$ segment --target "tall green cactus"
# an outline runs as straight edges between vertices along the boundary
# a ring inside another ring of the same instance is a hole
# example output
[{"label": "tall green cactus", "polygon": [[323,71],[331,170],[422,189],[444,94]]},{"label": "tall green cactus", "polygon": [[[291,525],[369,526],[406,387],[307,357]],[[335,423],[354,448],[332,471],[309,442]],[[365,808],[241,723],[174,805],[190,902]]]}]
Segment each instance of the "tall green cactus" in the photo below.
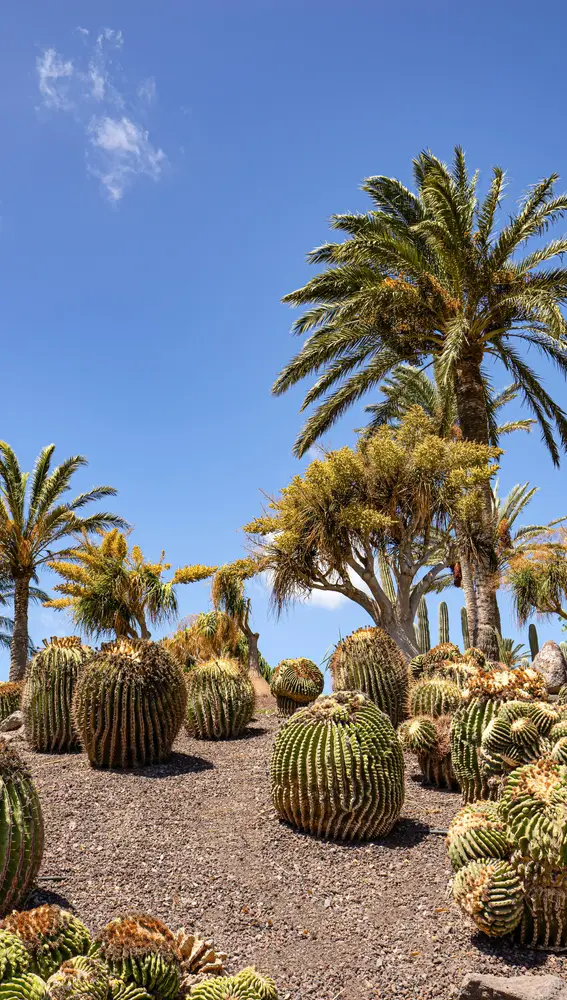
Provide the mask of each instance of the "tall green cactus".
[{"label": "tall green cactus", "polygon": [[0,741],[0,917],[25,900],[31,889],[37,875],[43,855],[44,838],[43,821],[41,807],[30,771],[16,752],[4,740]]},{"label": "tall green cactus", "polygon": [[438,610],[438,620],[439,644],[450,643],[449,624],[449,614],[446,602],[440,602]]},{"label": "tall green cactus", "polygon": [[253,687],[247,675],[243,673],[236,660],[218,659],[196,665],[187,677],[188,696],[186,722],[186,730],[189,736],[199,739],[227,739],[239,736],[251,719],[254,711],[255,699]]},{"label": "tall green cactus", "polygon": [[418,643],[421,655],[427,653],[431,647],[431,643],[427,603],[425,597],[422,597],[419,602],[417,615],[418,619]]},{"label": "tall green cactus", "polygon": [[3,922],[3,927],[19,937],[25,946],[30,957],[32,971],[46,980],[58,969],[62,962],[87,953],[91,944],[91,937],[87,928],[81,920],[70,912],[55,905],[45,904],[27,911],[14,911],[7,916]]},{"label": "tall green cactus", "polygon": [[64,962],[56,972],[49,977],[47,984],[50,1000],[104,1000],[108,1000],[110,989],[110,976],[107,967],[100,961],[91,957],[80,956]]},{"label": "tall green cactus", "polygon": [[90,950],[90,955],[103,961],[108,967],[113,975],[127,982],[143,987],[158,1000],[173,1000],[177,995],[180,985],[181,958],[174,934],[161,921],[143,914],[132,914],[112,919],[97,935]]},{"label": "tall green cactus", "polygon": [[25,726],[26,738],[34,751],[49,753],[64,753],[78,748],[79,741],[74,728],[72,716],[72,700],[80,668],[93,653],[77,636],[67,637],[53,637],[48,641],[44,639],[44,647],[32,659],[28,667],[22,706]]},{"label": "tall green cactus", "polygon": [[384,553],[381,551],[378,557],[378,562],[381,585],[386,596],[392,605],[395,605],[397,596],[392,573],[390,565]]},{"label": "tall green cactus", "polygon": [[283,718],[288,717],[300,708],[312,702],[322,693],[324,685],[324,676],[313,661],[303,658],[297,659],[287,659],[280,662],[274,671],[270,684],[271,693],[276,699],[278,715]]},{"label": "tall green cactus", "polygon": [[404,799],[404,762],[401,744],[389,719],[361,692],[338,691],[335,695],[323,697],[293,715],[282,727],[275,741],[270,764],[270,773],[273,804],[282,819],[319,837],[348,840],[367,839],[388,834],[400,814]]},{"label": "tall green cactus", "polygon": [[450,745],[450,715],[434,717],[421,716],[405,721],[399,728],[398,733],[404,748],[416,754],[419,766],[426,782],[440,788],[458,789],[458,784],[452,767]]},{"label": "tall green cactus", "polygon": [[461,627],[463,642],[463,649],[468,650],[471,645],[468,620],[468,615],[466,607],[462,607],[461,610]]},{"label": "tall green cactus", "polygon": [[533,661],[537,655],[539,651],[539,646],[537,630],[535,624],[529,624],[528,635],[531,656]]},{"label": "tall green cactus", "polygon": [[0,682],[0,722],[16,711],[20,710],[24,685],[24,681],[16,682],[8,682]]},{"label": "tall green cactus", "polygon": [[409,678],[407,666],[402,653],[385,631],[377,627],[363,627],[341,641],[337,646],[330,662],[334,691],[360,691],[367,695],[379,708],[389,716],[394,726],[398,725],[407,714],[407,705]]},{"label": "tall green cactus", "polygon": [[84,665],[77,683],[73,703],[75,727],[91,764],[101,768],[126,768],[143,766],[167,760],[183,721],[187,698],[187,690],[182,670],[160,644],[139,640],[120,639],[113,643],[103,644],[101,651]]}]

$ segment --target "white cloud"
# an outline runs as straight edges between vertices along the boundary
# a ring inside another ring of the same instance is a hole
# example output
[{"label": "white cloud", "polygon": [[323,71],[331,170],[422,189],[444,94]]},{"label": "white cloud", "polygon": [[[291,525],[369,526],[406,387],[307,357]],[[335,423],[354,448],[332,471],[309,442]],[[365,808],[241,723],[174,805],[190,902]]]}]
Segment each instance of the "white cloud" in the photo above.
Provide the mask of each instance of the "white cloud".
[{"label": "white cloud", "polygon": [[36,59],[36,65],[38,76],[38,86],[45,106],[59,110],[72,110],[73,104],[69,97],[69,83],[75,71],[72,60],[63,61],[54,49],[50,48],[44,51],[42,55]]},{"label": "white cloud", "polygon": [[156,83],[153,77],[146,78],[126,97],[116,82],[118,70],[111,53],[121,49],[124,43],[122,32],[109,28],[102,29],[93,45],[88,28],[78,27],[77,31],[83,38],[83,56],[74,60],[62,58],[54,48],[46,49],[37,60],[38,85],[44,108],[71,113],[72,119],[85,135],[87,172],[100,180],[102,192],[116,204],[138,176],[159,181],[167,161],[166,152],[152,141],[145,120],[149,107],[156,102]]},{"label": "white cloud", "polygon": [[344,603],[347,599],[344,595],[331,591],[324,591],[312,590],[309,597],[304,603],[323,608],[327,610],[335,610]]}]

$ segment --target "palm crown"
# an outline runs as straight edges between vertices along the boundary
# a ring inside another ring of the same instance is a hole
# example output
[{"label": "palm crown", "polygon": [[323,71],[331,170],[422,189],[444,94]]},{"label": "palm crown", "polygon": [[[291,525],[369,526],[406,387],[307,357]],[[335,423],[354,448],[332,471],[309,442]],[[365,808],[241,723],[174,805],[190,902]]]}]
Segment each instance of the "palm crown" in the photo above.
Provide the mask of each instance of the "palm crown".
[{"label": "palm crown", "polygon": [[272,390],[278,395],[307,376],[321,373],[305,397],[303,408],[317,404],[295,443],[296,454],[301,454],[356,401],[404,361],[421,368],[433,358],[441,382],[456,385],[459,421],[464,436],[473,440],[489,441],[483,362],[489,357],[503,363],[538,424],[554,462],[560,461],[553,425],[564,448],[567,444],[567,419],[562,409],[551,398],[519,349],[523,345],[532,347],[567,373],[566,338],[567,326],[560,309],[567,299],[567,270],[561,264],[561,256],[567,249],[567,237],[526,248],[528,241],[537,241],[567,210],[567,195],[554,195],[555,173],[530,188],[517,212],[499,229],[498,225],[506,175],[495,166],[487,195],[481,202],[476,194],[477,175],[470,177],[462,150],[457,146],[451,168],[426,151],[414,160],[415,194],[396,179],[383,176],[370,177],[362,185],[374,204],[369,213],[333,215],[330,226],[347,234],[343,243],[327,243],[310,253],[309,261],[327,268],[283,301],[308,308],[292,327],[296,334],[310,334],[302,349],[280,373]]}]

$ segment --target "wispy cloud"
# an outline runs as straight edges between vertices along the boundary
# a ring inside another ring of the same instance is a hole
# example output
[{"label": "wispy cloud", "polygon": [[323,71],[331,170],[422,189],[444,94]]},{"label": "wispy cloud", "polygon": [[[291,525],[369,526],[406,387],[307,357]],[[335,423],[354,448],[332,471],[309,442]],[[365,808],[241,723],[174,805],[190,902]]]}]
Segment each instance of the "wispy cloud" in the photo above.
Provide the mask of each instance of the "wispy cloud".
[{"label": "wispy cloud", "polygon": [[85,156],[88,174],[97,178],[106,197],[117,204],[137,177],[147,177],[157,183],[167,164],[167,154],[151,140],[146,118],[149,108],[156,103],[157,93],[155,79],[149,76],[132,89],[122,78],[122,71],[115,59],[125,43],[122,32],[107,27],[94,36],[85,27],[78,27],[77,32],[81,39],[82,52],[72,58],[64,58],[53,48],[46,49],[37,59],[38,86],[43,107],[51,111],[67,112],[85,136]]}]

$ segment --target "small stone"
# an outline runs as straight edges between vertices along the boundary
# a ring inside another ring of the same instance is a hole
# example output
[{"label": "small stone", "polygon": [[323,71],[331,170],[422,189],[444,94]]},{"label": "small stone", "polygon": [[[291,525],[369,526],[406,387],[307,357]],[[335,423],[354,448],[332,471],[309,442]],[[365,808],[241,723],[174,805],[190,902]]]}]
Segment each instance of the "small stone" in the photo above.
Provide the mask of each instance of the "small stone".
[{"label": "small stone", "polygon": [[540,650],[532,662],[532,667],[542,673],[545,679],[549,693],[556,694],[563,685],[567,683],[567,662],[560,647],[556,642],[550,640],[545,642]]},{"label": "small stone", "polygon": [[464,977],[459,995],[459,1000],[567,1000],[567,984],[557,976],[549,975],[540,976],[526,975],[509,978],[473,973],[469,973]]},{"label": "small stone", "polygon": [[19,729],[23,726],[23,712],[18,710],[14,712],[3,720],[0,724],[0,732],[4,733]]}]

